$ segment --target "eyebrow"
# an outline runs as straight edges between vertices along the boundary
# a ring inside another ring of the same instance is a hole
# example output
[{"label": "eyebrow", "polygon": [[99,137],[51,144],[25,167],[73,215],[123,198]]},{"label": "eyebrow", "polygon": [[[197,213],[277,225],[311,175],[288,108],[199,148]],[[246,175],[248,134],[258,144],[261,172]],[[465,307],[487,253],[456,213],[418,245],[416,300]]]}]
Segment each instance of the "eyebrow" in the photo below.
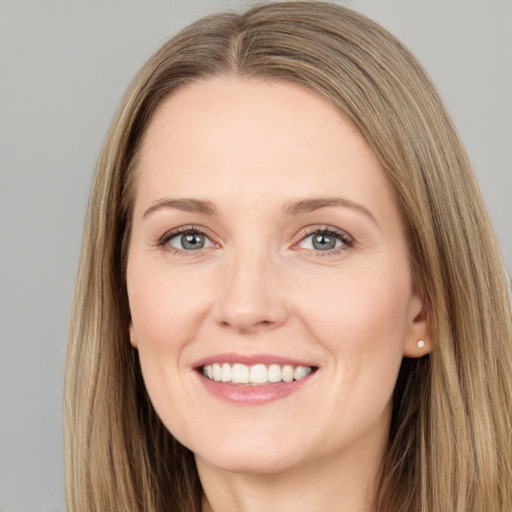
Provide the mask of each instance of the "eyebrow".
[{"label": "eyebrow", "polygon": [[[344,198],[334,197],[336,198],[316,198],[300,200],[287,203],[283,210],[286,215],[294,216],[306,214],[325,207],[342,207],[351,209],[362,213],[378,225],[377,221],[373,215],[367,208],[360,204]],[[143,217],[146,217],[152,213],[160,209],[176,209],[184,211],[200,213],[208,215],[212,215],[216,214],[217,210],[214,204],[210,201],[187,198],[179,199],[163,198],[156,201],[144,212]]]},{"label": "eyebrow", "polygon": [[288,203],[284,208],[284,213],[287,215],[299,215],[309,213],[322,208],[329,207],[340,207],[352,209],[363,214],[373,221],[377,225],[379,224],[373,215],[367,208],[360,204],[350,200],[338,197],[333,198],[315,198],[296,201]]},{"label": "eyebrow", "polygon": [[185,198],[181,199],[163,198],[156,201],[144,212],[143,217],[146,217],[157,210],[164,209],[176,209],[184,211],[200,213],[208,215],[212,215],[216,213],[216,209],[213,203],[209,201]]}]

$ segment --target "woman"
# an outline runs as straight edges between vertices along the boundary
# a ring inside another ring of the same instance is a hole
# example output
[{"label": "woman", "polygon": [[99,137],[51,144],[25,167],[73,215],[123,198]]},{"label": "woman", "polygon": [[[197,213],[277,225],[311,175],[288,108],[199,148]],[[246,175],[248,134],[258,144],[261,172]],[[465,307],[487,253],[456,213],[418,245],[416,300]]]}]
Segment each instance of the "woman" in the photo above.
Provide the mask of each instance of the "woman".
[{"label": "woman", "polygon": [[511,365],[512,331],[506,272],[466,154],[431,82],[409,52],[382,28],[349,10],[328,3],[286,2],[260,6],[242,15],[216,15],[197,22],[164,45],[141,70],[126,95],[105,142],[92,189],[76,291],[66,376],[67,485],[69,510],[216,511],[273,509],[367,511],[506,511],[512,502],[512,404]]}]

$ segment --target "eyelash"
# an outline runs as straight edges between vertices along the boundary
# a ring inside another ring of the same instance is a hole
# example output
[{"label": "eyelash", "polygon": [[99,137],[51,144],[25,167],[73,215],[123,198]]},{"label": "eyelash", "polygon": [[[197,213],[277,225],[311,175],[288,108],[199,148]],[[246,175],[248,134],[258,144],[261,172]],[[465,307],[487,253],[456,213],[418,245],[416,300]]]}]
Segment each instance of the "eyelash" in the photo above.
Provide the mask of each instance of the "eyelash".
[{"label": "eyelash", "polygon": [[185,256],[185,252],[188,257],[192,256],[196,256],[202,250],[200,249],[187,251],[187,250],[175,248],[169,245],[170,240],[176,237],[181,235],[192,234],[199,234],[211,240],[212,237],[203,229],[190,225],[192,226],[183,226],[172,230],[163,235],[157,242],[157,246],[161,247],[175,255],[180,256]]},{"label": "eyelash", "polygon": [[322,250],[306,249],[310,252],[314,252],[315,257],[324,257],[335,256],[348,249],[354,246],[354,239],[344,231],[330,226],[326,226],[322,227],[316,227],[307,229],[299,235],[300,237],[297,242],[294,243],[293,247],[297,246],[301,242],[302,242],[309,237],[316,234],[321,234],[334,237],[342,243],[341,247],[320,251]]},{"label": "eyelash", "polygon": [[[322,234],[334,237],[342,243],[341,247],[320,251],[322,250],[306,249],[306,250],[314,253],[318,257],[326,257],[338,254],[345,250],[354,246],[354,239],[344,231],[330,226],[310,228],[300,234],[300,238],[293,244],[292,249],[312,235],[318,234]],[[178,236],[188,234],[199,234],[204,236],[214,243],[211,236],[204,229],[192,226],[183,226],[168,232],[158,240],[157,245],[174,254],[180,256],[194,256],[203,251],[202,249],[190,250],[178,249],[168,245],[171,240]]]}]

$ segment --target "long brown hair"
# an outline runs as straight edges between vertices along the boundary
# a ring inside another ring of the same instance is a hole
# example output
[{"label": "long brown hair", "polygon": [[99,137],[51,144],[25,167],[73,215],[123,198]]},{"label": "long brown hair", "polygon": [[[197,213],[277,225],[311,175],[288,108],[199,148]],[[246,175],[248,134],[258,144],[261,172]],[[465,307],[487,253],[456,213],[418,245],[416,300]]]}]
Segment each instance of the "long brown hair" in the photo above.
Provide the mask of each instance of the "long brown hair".
[{"label": "long brown hair", "polygon": [[392,185],[406,227],[412,272],[428,303],[430,328],[435,344],[432,354],[417,360],[404,359],[395,391],[392,424],[375,497],[376,512],[506,512],[512,505],[512,326],[506,271],[466,153],[436,91],[420,65],[396,39],[372,21],[348,9],[333,4],[317,2],[280,2],[261,5],[241,15],[225,14],[211,16],[191,25],[164,45],[145,65],[128,89],[107,136],[97,166],[88,209],[71,322],[65,384],[65,416],[68,508],[70,512],[199,511],[201,489],[192,453],[177,442],[156,416],[143,385],[137,354],[128,341],[129,310],[125,280],[126,256],[130,233],[138,149],[149,120],[164,98],[187,83],[217,75],[285,81],[306,87],[325,98],[355,123],[379,158]]}]

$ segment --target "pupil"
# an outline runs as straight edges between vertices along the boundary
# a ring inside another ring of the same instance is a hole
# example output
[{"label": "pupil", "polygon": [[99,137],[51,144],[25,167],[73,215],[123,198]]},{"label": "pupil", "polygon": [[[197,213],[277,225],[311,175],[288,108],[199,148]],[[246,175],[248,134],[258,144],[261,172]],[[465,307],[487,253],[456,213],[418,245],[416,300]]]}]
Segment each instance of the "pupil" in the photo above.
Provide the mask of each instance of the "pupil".
[{"label": "pupil", "polygon": [[198,233],[191,233],[182,235],[182,245],[184,249],[188,250],[199,249],[203,247],[205,242],[204,236]]},{"label": "pupil", "polygon": [[337,240],[333,237],[325,234],[318,234],[313,237],[313,248],[320,250],[329,250],[334,248]]}]

